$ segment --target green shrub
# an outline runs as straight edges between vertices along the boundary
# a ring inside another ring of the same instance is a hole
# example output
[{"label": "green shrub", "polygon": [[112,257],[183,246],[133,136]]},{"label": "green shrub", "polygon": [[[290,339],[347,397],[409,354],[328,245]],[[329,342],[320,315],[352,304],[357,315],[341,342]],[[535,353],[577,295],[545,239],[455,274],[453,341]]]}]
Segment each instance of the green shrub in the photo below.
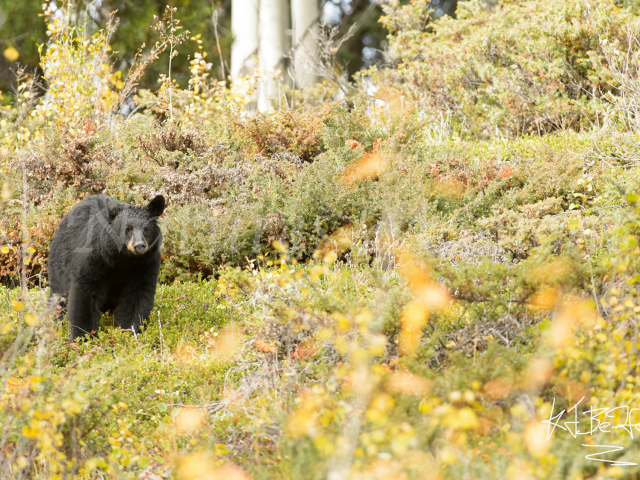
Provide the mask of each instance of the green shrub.
[{"label": "green shrub", "polygon": [[[636,24],[636,18],[612,0],[604,0],[590,3],[579,0],[563,1],[530,0],[526,1],[503,1],[491,9],[479,0],[459,2],[456,20],[446,16],[429,23],[428,1],[422,0],[405,5],[393,1],[385,8],[386,16],[381,19],[389,31],[390,51],[396,62],[393,68],[369,72],[378,82],[391,84],[414,101],[429,117],[436,118],[442,112],[447,112],[460,135],[482,138],[544,133],[568,128],[579,130],[589,126],[595,115],[591,98],[612,90],[611,86],[597,68],[597,59],[605,58],[600,39],[619,42],[624,51],[627,40],[627,29]],[[527,24],[523,36],[523,22]]]}]

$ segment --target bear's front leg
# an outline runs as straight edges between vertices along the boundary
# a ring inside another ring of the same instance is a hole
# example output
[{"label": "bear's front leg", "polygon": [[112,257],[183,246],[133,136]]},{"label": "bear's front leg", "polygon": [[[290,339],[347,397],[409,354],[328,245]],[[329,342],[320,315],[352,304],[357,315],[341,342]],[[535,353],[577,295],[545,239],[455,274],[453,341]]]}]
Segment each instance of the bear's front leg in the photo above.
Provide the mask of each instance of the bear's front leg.
[{"label": "bear's front leg", "polygon": [[140,333],[140,327],[148,318],[153,308],[157,279],[157,274],[152,271],[142,275],[137,275],[129,279],[123,290],[113,313],[115,319],[119,326],[123,329],[129,330],[133,329],[136,333]]},{"label": "bear's front leg", "polygon": [[101,313],[98,306],[98,299],[91,295],[75,281],[70,284],[67,312],[67,318],[70,324],[71,336],[72,342],[77,338],[81,338],[87,334],[92,335],[98,328]]}]

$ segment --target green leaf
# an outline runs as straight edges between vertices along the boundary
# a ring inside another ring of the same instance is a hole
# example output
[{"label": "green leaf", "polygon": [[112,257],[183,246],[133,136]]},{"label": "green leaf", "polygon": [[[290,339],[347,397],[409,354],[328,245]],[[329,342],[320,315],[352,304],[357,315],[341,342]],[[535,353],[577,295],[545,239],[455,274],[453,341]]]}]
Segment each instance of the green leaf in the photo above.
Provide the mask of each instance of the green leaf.
[{"label": "green leaf", "polygon": [[627,284],[632,285],[640,281],[640,274],[637,274],[631,279],[627,282]]}]

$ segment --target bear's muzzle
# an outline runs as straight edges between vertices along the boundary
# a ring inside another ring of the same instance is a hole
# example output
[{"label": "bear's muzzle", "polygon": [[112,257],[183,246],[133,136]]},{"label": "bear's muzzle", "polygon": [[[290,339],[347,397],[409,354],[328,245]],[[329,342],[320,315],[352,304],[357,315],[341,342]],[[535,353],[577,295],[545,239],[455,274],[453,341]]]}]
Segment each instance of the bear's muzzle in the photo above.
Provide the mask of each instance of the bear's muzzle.
[{"label": "bear's muzzle", "polygon": [[132,252],[135,255],[141,255],[147,252],[148,248],[148,244],[142,235],[135,231],[127,245],[128,250]]}]

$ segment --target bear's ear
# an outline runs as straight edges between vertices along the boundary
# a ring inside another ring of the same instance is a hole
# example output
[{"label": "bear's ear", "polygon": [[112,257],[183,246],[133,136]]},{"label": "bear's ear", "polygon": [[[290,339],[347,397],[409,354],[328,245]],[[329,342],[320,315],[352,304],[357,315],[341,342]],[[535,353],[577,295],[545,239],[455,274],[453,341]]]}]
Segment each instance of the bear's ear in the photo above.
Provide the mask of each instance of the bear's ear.
[{"label": "bear's ear", "polygon": [[156,195],[151,201],[147,207],[147,209],[152,217],[160,217],[164,211],[165,207],[165,198],[161,195]]}]

